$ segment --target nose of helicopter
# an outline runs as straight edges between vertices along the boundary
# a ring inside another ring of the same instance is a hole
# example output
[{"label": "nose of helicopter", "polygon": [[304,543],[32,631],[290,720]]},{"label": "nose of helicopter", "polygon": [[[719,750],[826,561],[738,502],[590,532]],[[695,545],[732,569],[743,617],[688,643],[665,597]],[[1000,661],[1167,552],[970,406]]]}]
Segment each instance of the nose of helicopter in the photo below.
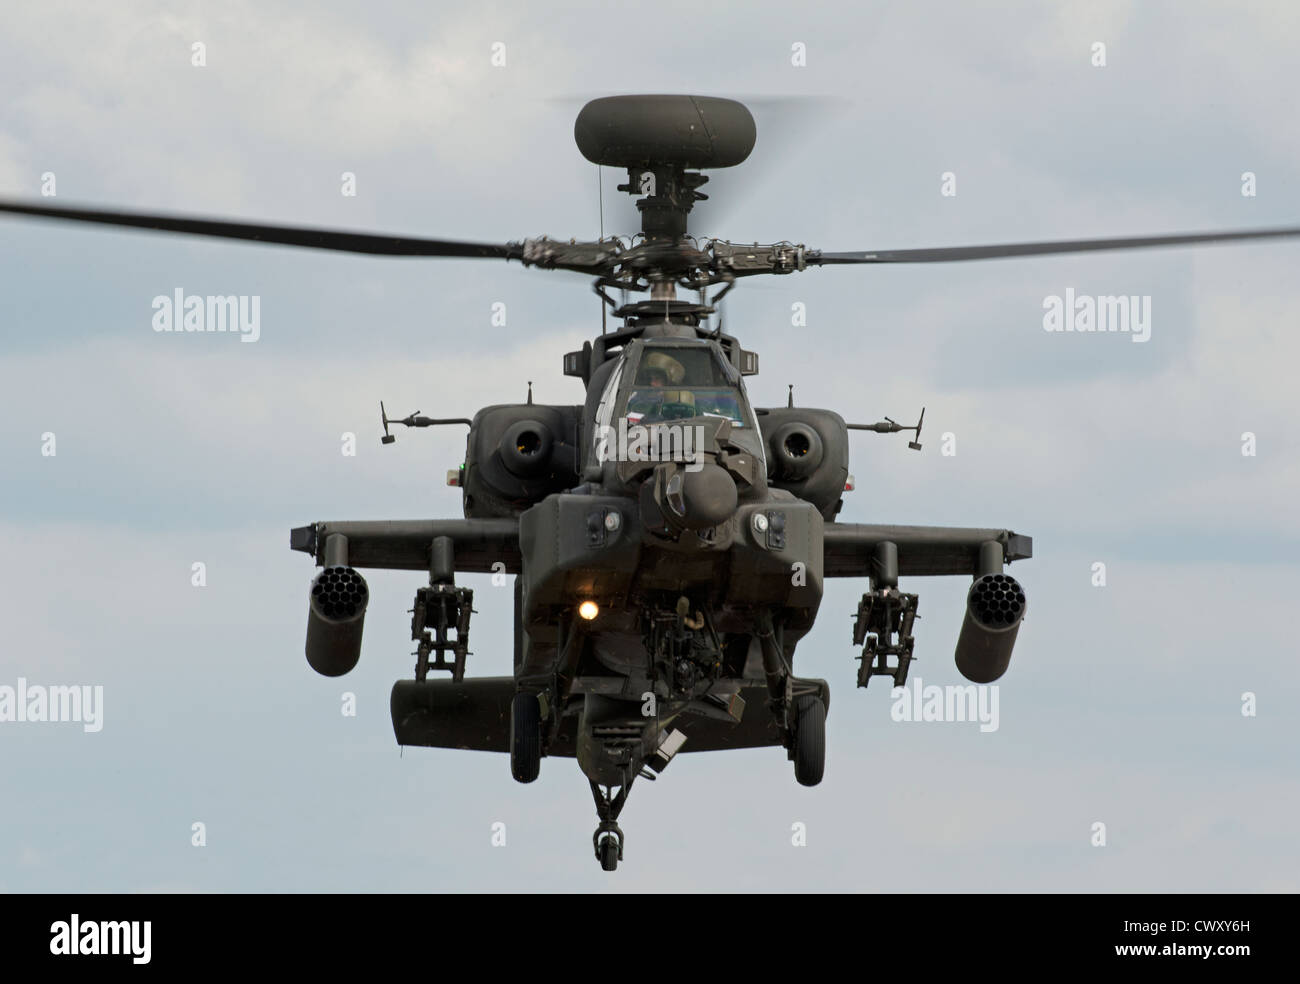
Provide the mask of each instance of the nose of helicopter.
[{"label": "nose of helicopter", "polygon": [[714,462],[707,462],[695,470],[682,467],[674,468],[664,482],[662,499],[660,505],[665,517],[671,524],[693,530],[707,529],[727,520],[736,510],[738,503],[737,486],[732,476]]}]

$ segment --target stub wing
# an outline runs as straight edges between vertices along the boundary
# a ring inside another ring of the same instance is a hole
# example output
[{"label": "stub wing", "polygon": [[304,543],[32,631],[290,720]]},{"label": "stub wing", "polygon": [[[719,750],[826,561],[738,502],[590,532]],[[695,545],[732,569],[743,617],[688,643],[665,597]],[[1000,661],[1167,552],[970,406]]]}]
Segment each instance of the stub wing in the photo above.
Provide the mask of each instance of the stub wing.
[{"label": "stub wing", "polygon": [[511,518],[498,519],[468,519],[322,522],[291,530],[291,548],[314,555],[318,564],[323,563],[326,538],[336,533],[346,537],[348,563],[355,568],[410,570],[429,570],[430,546],[436,537],[449,537],[454,545],[455,571],[474,573],[520,573],[519,523]]},{"label": "stub wing", "polygon": [[975,575],[979,573],[980,544],[994,540],[1002,545],[1005,562],[1026,559],[1032,557],[1032,537],[1001,529],[827,523],[824,529],[824,575],[828,577],[865,577],[871,574],[872,559],[878,544],[892,541],[897,547],[899,576]]}]

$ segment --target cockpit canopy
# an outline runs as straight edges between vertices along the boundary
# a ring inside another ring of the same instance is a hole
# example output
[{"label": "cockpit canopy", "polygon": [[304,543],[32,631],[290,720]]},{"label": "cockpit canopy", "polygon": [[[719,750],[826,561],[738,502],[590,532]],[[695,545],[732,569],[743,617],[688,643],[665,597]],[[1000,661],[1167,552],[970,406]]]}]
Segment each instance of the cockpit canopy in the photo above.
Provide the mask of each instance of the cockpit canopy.
[{"label": "cockpit canopy", "polygon": [[733,428],[753,427],[740,390],[739,377],[711,346],[698,344],[688,347],[644,346],[632,383],[620,410],[631,423],[649,423],[705,416],[725,417],[733,422]]},{"label": "cockpit canopy", "polygon": [[742,375],[727,360],[717,343],[703,339],[665,338],[630,342],[604,384],[596,410],[591,445],[593,450],[622,427],[687,422],[705,417],[722,418],[732,421],[731,442],[753,453],[765,472],[766,456],[759,428],[743,387]]}]

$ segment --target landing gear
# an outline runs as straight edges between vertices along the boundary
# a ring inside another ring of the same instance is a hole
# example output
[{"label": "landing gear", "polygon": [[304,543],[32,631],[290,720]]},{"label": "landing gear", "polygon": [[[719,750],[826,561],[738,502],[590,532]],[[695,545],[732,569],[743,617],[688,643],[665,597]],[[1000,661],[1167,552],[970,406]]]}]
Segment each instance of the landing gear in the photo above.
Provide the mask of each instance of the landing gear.
[{"label": "landing gear", "polygon": [[829,701],[829,690],[825,682],[794,677],[778,637],[778,628],[767,613],[760,613],[756,633],[761,650],[772,711],[781,730],[788,756],[794,763],[796,779],[803,786],[813,786],[820,783],[824,773],[826,713]]},{"label": "landing gear", "polygon": [[540,771],[541,747],[541,732],[540,707],[537,695],[530,693],[517,693],[513,699],[511,709],[510,752],[512,774],[517,782],[529,783],[537,779]]},{"label": "landing gear", "polygon": [[597,831],[598,838],[596,842],[596,854],[604,871],[615,871],[622,856],[622,832],[613,824],[613,830],[601,837]]},{"label": "landing gear", "polygon": [[624,835],[616,820],[627,800],[632,780],[629,776],[615,796],[612,787],[601,788],[595,781],[590,784],[600,823],[592,838],[595,855],[604,871],[615,871],[619,861],[623,859]]},{"label": "landing gear", "polygon": [[814,786],[820,783],[824,775],[826,707],[818,697],[810,695],[798,697],[795,705],[792,754],[796,778],[799,784],[806,786]]}]

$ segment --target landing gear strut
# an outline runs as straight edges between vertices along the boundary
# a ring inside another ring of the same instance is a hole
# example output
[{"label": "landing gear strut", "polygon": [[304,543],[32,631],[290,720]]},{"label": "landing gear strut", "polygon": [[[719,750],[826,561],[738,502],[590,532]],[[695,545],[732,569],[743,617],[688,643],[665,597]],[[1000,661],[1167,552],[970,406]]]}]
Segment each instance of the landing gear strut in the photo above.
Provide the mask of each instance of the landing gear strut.
[{"label": "landing gear strut", "polygon": [[615,871],[623,855],[625,837],[616,820],[627,800],[632,781],[630,776],[615,795],[612,787],[602,787],[594,782],[590,784],[600,823],[593,836],[593,846],[596,857],[605,871]]},{"label": "landing gear strut", "polygon": [[788,756],[794,763],[796,779],[802,786],[814,786],[820,783],[824,775],[825,751],[825,725],[829,692],[824,682],[795,677],[784,655],[770,614],[761,613],[757,621],[756,633],[761,649],[769,694],[769,705],[782,732]]}]

